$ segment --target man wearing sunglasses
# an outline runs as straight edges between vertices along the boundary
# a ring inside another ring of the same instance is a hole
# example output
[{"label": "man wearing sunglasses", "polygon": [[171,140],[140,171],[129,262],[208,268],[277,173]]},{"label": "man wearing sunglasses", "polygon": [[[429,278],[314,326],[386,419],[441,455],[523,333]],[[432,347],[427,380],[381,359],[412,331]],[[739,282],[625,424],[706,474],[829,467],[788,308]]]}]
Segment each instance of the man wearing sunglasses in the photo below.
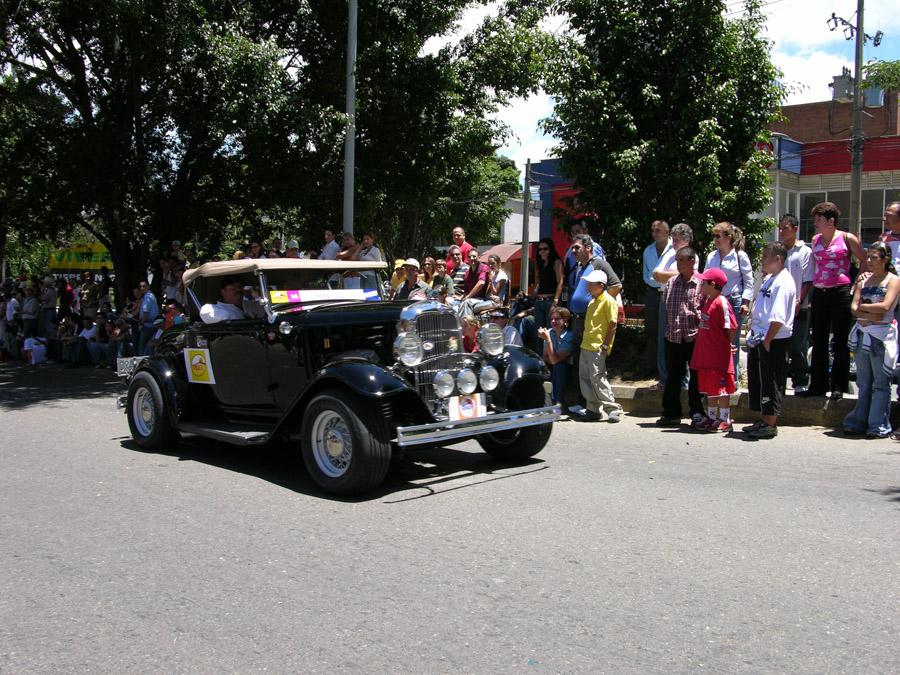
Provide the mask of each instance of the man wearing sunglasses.
[{"label": "man wearing sunglasses", "polygon": [[[588,234],[578,234],[571,245],[571,251],[574,257],[575,265],[566,278],[566,282],[569,293],[568,309],[572,312],[572,329],[574,333],[574,344],[580,344],[583,336],[585,315],[587,308],[593,297],[590,292],[585,277],[594,270],[600,270],[605,273],[607,280],[605,287],[606,293],[614,299],[622,290],[622,284],[619,278],[607,261],[594,255],[593,239]],[[575,362],[574,367],[577,373],[579,354],[577,349],[574,354]],[[584,400],[579,390],[578,398],[582,408],[584,407]]]}]

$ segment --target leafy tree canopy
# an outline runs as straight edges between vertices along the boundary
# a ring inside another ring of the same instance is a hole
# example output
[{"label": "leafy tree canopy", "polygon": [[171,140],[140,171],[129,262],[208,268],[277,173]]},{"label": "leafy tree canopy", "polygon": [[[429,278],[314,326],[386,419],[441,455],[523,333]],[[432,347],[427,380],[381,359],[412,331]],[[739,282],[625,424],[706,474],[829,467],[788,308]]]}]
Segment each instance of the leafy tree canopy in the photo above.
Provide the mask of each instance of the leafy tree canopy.
[{"label": "leafy tree canopy", "polygon": [[892,61],[883,61],[875,60],[864,65],[863,71],[865,79],[865,86],[869,87],[873,86],[886,90],[900,90],[900,60]]},{"label": "leafy tree canopy", "polygon": [[[37,224],[80,223],[109,248],[124,291],[145,271],[153,253],[173,239],[206,241],[207,250],[218,250],[231,237],[263,236],[280,228],[312,245],[321,243],[321,230],[341,223],[341,207],[346,4],[327,0],[222,3],[214,0],[20,0],[5,4],[2,27],[4,88],[18,93],[13,115],[31,117],[35,124],[13,143],[24,185],[14,196],[23,210],[15,222],[24,231]],[[493,155],[506,130],[491,116],[504,101],[535,90],[552,41],[536,27],[542,13],[511,1],[467,39],[432,54],[424,50],[428,38],[448,34],[473,0],[361,0],[357,73],[357,229],[372,230],[390,246],[412,253],[460,221],[486,238],[496,226],[505,195],[487,192],[508,187],[503,163]]]},{"label": "leafy tree canopy", "polygon": [[747,0],[742,18],[726,19],[725,2],[715,0],[557,0],[553,11],[570,16],[571,31],[548,80],[547,90],[557,99],[553,114],[545,123],[546,130],[560,140],[558,149],[565,173],[583,190],[582,199],[598,214],[604,246],[630,279],[640,279],[640,259],[635,254],[635,242],[649,242],[649,224],[656,218],[688,223],[694,228],[701,251],[709,241],[708,225],[720,219],[734,222],[753,238],[772,225],[752,220],[752,215],[762,210],[768,200],[766,166],[771,157],[756,144],[767,139],[767,126],[777,117],[783,93],[776,81],[778,74],[770,59],[770,44],[760,36],[763,21],[758,0]]}]

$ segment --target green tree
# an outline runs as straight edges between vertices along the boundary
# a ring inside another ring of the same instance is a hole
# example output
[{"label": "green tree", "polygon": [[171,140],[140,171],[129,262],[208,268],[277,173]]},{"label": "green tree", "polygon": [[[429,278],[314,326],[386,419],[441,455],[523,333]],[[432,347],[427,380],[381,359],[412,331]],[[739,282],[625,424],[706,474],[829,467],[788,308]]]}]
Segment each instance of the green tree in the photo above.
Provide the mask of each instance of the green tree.
[{"label": "green tree", "polygon": [[[6,3],[2,26],[4,67],[17,83],[55,101],[61,111],[52,124],[54,187],[67,201],[58,209],[86,228],[111,250],[122,296],[147,269],[154,253],[174,238],[203,240],[208,251],[217,251],[235,238],[264,236],[277,228],[302,236],[308,246],[321,243],[321,229],[339,224],[341,203],[346,4],[329,0],[224,3],[213,0],[22,0]],[[431,55],[423,49],[430,37],[447,34],[474,0],[363,0],[360,5],[357,130],[357,209],[359,229],[372,229],[391,246],[415,252],[457,220],[490,233],[505,195],[486,196],[495,151],[505,129],[490,117],[502,102],[535,90],[550,41],[537,27],[541,8],[522,8],[510,0],[497,16],[487,19],[472,38]],[[42,198],[35,192],[31,201],[36,212]],[[482,207],[459,208],[465,200]]]},{"label": "green tree", "polygon": [[649,224],[656,218],[689,223],[696,230],[698,247],[703,251],[709,240],[709,224],[724,219],[739,225],[752,240],[771,224],[751,219],[768,201],[766,165],[771,158],[758,144],[767,139],[767,127],[777,116],[784,93],[776,80],[778,73],[770,59],[770,44],[760,35],[764,20],[758,0],[747,0],[742,18],[728,19],[722,0],[558,0],[553,9],[570,17],[571,31],[548,81],[547,90],[557,99],[553,114],[545,123],[546,130],[557,137],[564,171],[582,190],[582,199],[598,214],[605,249],[633,282],[640,278],[640,260],[635,247],[649,241]]},{"label": "green tree", "polygon": [[900,60],[890,61],[885,61],[875,60],[864,65],[863,71],[865,79],[865,86],[872,86],[880,88],[887,91],[893,90],[894,91],[900,90]]}]

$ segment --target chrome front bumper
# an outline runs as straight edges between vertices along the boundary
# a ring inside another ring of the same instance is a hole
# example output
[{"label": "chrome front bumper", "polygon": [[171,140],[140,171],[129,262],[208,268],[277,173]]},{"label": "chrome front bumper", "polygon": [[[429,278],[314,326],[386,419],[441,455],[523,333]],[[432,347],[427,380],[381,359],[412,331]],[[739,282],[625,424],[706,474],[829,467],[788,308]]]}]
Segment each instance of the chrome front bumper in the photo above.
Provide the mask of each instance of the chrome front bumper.
[{"label": "chrome front bumper", "polygon": [[544,407],[493,414],[471,420],[447,421],[397,428],[397,436],[395,440],[400,447],[428,444],[438,444],[443,442],[467,438],[481,434],[551,423],[561,418],[561,411],[559,406]]}]

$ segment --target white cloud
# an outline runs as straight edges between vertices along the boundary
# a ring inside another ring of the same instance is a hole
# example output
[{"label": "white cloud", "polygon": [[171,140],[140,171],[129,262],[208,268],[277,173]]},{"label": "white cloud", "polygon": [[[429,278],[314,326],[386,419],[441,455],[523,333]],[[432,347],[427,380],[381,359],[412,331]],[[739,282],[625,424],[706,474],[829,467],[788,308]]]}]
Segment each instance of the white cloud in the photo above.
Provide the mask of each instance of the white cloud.
[{"label": "white cloud", "polygon": [[829,86],[833,76],[840,75],[844,67],[853,68],[852,60],[820,50],[798,54],[791,54],[780,51],[773,52],[773,61],[783,74],[782,81],[791,91],[786,102],[788,105],[828,100],[832,97]]},{"label": "white cloud", "polygon": [[499,111],[496,117],[508,125],[514,136],[507,141],[510,145],[528,141],[536,136],[544,136],[538,129],[538,124],[541,119],[549,116],[552,111],[552,102],[549,96],[543,92],[526,98],[517,98],[513,100]]},{"label": "white cloud", "polygon": [[465,11],[457,24],[456,29],[445,35],[431,37],[424,43],[421,54],[435,54],[447,45],[457,43],[460,39],[474,30],[489,16],[496,16],[499,11],[500,1],[496,1],[483,5],[473,6]]}]

